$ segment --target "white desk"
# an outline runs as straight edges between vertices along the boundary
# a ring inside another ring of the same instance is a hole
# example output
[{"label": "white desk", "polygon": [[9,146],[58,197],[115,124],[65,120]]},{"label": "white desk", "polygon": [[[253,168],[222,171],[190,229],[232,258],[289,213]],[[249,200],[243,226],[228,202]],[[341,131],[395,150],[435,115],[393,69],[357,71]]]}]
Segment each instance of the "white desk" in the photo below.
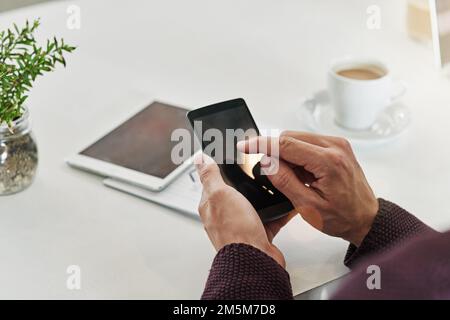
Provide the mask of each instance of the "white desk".
[{"label": "white desk", "polygon": [[[91,1],[54,2],[0,15],[0,28],[35,17],[43,18],[39,36],[64,36],[67,42],[79,45],[79,49],[68,58],[69,66],[39,80],[29,102],[40,150],[40,165],[37,179],[30,189],[17,195],[0,199],[0,298],[199,298],[214,252],[201,225],[169,210],[103,187],[100,178],[68,168],[62,160],[133,112],[135,106],[153,97],[194,108],[229,98],[244,97],[258,120],[283,128],[301,129],[293,114],[300,98],[324,87],[327,64],[332,58],[353,54],[376,56],[390,64],[395,75],[409,82],[409,91],[404,100],[412,109],[414,121],[408,133],[391,143],[380,147],[358,149],[357,154],[376,193],[399,203],[433,226],[442,230],[450,227],[450,209],[446,201],[450,193],[450,149],[448,145],[450,133],[450,82],[435,72],[431,49],[408,39],[403,29],[405,1],[258,0],[246,1],[177,0]],[[315,286],[319,280],[344,272],[341,261],[346,245],[343,241],[320,235],[298,219],[277,240],[286,256],[294,288],[298,292]],[[382,8],[382,30],[371,31],[366,28],[366,7],[374,2]],[[82,269],[82,291],[71,291],[66,288],[66,268],[74,263]],[[81,7],[81,30],[66,29],[67,8],[70,3]]]}]

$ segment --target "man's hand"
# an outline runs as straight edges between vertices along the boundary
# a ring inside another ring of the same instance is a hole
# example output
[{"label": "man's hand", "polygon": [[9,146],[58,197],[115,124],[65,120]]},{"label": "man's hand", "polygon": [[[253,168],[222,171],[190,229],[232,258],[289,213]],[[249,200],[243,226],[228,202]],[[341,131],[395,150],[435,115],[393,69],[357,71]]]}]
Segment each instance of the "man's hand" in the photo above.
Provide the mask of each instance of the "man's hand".
[{"label": "man's hand", "polygon": [[[260,162],[266,164],[268,178],[276,188],[287,196],[304,219],[315,228],[329,235],[343,238],[358,246],[359,246],[371,227],[374,218],[378,210],[378,202],[365,177],[363,172],[354,155],[350,145],[345,139],[323,136],[301,132],[285,132],[279,138],[257,137],[245,142],[238,143],[238,150],[242,152],[266,153],[268,155]],[[274,150],[265,150],[266,146],[279,145],[279,157]],[[277,172],[271,172],[267,167],[278,168]]]},{"label": "man's hand", "polygon": [[219,168],[213,160],[205,155],[203,155],[201,160],[196,159],[198,173],[203,186],[203,192],[201,201],[199,207],[199,212],[206,231],[213,245],[217,251],[229,244],[236,243],[244,243],[255,247],[264,252],[278,262],[281,266],[285,267],[285,260],[280,250],[271,243],[273,238],[276,234],[287,221],[295,215],[292,214],[268,225],[264,226],[255,210],[248,200],[239,192],[226,184],[222,178]]}]

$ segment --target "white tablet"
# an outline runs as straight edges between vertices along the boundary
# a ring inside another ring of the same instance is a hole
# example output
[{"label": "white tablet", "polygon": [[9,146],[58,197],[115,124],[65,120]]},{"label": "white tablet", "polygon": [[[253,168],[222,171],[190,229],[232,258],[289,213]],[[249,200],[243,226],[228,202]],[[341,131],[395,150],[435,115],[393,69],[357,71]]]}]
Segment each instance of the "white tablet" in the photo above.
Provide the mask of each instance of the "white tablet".
[{"label": "white tablet", "polygon": [[193,132],[185,116],[188,110],[159,102],[153,102],[132,117],[80,152],[66,160],[69,165],[104,176],[116,179],[158,192],[163,189],[181,173],[193,163],[193,155],[198,148],[195,145],[194,138],[192,138],[191,153],[185,155],[184,162],[176,163],[172,160],[172,150],[180,141],[171,141],[172,133],[177,129],[183,129]]}]

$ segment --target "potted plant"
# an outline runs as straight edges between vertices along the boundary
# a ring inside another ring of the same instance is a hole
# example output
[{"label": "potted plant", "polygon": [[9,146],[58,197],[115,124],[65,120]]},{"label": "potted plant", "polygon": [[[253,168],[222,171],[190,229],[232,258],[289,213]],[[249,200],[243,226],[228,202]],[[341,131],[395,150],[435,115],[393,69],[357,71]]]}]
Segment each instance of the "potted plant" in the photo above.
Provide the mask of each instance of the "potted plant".
[{"label": "potted plant", "polygon": [[0,32],[0,195],[12,194],[23,190],[31,184],[35,175],[38,161],[37,147],[30,127],[29,110],[24,104],[36,78],[47,72],[53,71],[57,64],[66,65],[64,54],[68,52],[72,52],[75,48],[64,43],[63,39],[59,40],[55,38],[47,41],[44,47],[39,46],[33,34],[40,25],[39,19],[31,23],[27,21],[24,27],[20,28],[14,24],[13,28]]}]

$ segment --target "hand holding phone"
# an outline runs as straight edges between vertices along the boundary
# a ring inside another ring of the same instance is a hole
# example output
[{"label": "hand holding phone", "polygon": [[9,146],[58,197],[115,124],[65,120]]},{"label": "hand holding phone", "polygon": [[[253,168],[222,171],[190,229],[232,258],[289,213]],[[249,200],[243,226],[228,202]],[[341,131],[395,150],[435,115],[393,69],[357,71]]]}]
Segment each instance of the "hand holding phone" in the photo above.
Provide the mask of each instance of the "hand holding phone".
[{"label": "hand holding phone", "polygon": [[218,251],[226,246],[231,245],[240,246],[244,244],[256,248],[270,256],[283,267],[285,267],[285,260],[281,251],[272,243],[273,239],[282,227],[288,223],[290,219],[297,215],[294,211],[290,214],[275,221],[263,224],[252,204],[240,193],[232,187],[226,184],[221,175],[219,167],[212,159],[201,153],[200,159],[196,159],[195,163],[203,186],[202,198],[199,205],[199,212],[206,231],[214,247]]},{"label": "hand holding phone", "polygon": [[262,155],[239,155],[236,146],[237,142],[259,135],[259,131],[253,118],[244,100],[239,98],[190,111],[187,115],[195,134],[200,141],[204,152],[218,163],[223,180],[230,186],[239,191],[253,206],[263,222],[274,221],[284,216],[294,209],[292,203],[270,183],[269,179],[262,174],[260,162]]}]

